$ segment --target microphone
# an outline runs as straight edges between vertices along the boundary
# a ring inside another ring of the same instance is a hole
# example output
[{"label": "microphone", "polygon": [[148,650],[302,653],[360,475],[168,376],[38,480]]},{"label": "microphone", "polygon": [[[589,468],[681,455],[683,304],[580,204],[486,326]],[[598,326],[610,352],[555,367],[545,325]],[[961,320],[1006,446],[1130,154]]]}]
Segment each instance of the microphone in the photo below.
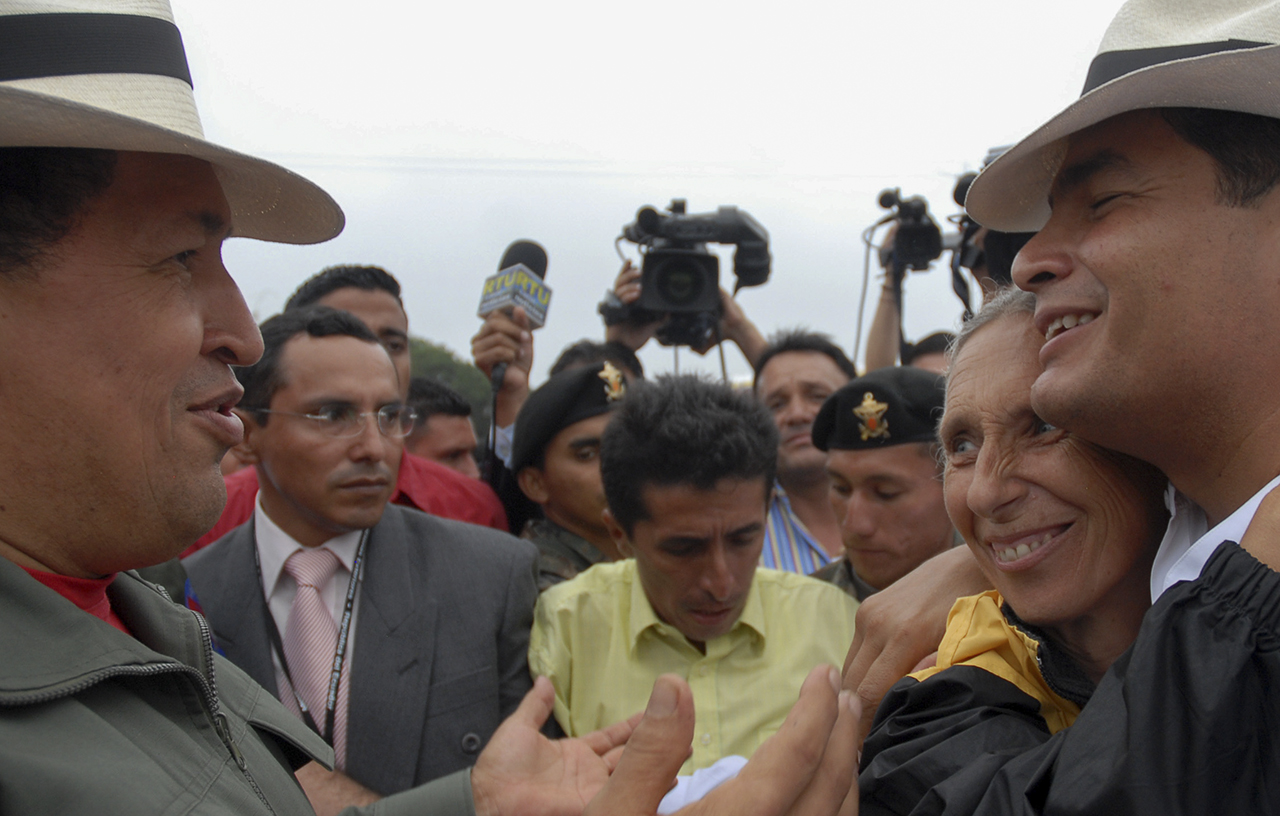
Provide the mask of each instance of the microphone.
[{"label": "microphone", "polygon": [[[523,307],[533,329],[544,326],[552,292],[544,282],[547,265],[547,255],[545,249],[534,241],[518,240],[509,245],[502,257],[496,274],[486,278],[477,314],[482,319],[495,311],[504,310],[509,312],[517,306]],[[495,391],[500,388],[508,363],[497,363],[492,370],[491,381]]]},{"label": "microphone", "polygon": [[499,270],[503,270],[515,265],[522,263],[537,275],[540,279],[545,277],[548,260],[545,249],[536,242],[525,240],[518,240],[508,246],[499,264]]}]

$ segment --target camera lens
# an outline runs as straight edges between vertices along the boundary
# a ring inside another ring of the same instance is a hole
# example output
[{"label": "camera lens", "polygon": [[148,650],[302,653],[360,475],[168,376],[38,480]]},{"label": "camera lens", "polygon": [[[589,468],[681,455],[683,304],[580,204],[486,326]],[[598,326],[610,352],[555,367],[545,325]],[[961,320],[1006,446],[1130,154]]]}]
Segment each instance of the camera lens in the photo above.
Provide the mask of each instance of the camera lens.
[{"label": "camera lens", "polygon": [[705,285],[706,277],[698,267],[687,263],[668,263],[656,277],[656,283],[663,299],[675,306],[683,305],[696,301],[702,293]]}]

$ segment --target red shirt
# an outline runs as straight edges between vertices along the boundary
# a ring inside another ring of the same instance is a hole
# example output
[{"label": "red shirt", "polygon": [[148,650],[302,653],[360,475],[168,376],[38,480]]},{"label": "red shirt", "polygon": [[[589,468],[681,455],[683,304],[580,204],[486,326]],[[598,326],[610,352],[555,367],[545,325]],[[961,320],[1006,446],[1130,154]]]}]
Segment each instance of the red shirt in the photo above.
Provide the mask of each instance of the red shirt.
[{"label": "red shirt", "polygon": [[[436,462],[405,452],[402,456],[397,478],[397,488],[391,498],[392,502],[417,509],[433,515],[491,527],[507,533],[508,527],[505,512],[495,493],[487,484],[459,473]],[[181,555],[185,558],[252,518],[258,485],[256,468],[248,467],[226,477],[227,502],[223,514],[213,528]]]},{"label": "red shirt", "polygon": [[133,635],[112,609],[106,592],[107,588],[116,578],[116,574],[97,579],[79,578],[35,570],[24,566],[24,570],[42,584],[58,593],[81,609],[106,622],[126,634]]}]

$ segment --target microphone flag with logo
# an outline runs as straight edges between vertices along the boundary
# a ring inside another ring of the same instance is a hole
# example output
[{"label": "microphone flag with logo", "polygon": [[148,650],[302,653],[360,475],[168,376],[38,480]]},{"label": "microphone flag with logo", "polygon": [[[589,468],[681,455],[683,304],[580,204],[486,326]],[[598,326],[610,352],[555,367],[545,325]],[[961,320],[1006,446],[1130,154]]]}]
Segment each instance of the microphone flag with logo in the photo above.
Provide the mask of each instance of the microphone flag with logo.
[{"label": "microphone flag with logo", "polygon": [[541,328],[545,323],[552,291],[543,280],[547,266],[547,256],[545,250],[535,242],[523,240],[512,243],[506,250],[499,265],[499,271],[485,280],[477,315],[482,318],[495,311],[502,310],[509,311],[517,306],[522,307],[528,317],[531,328]]}]

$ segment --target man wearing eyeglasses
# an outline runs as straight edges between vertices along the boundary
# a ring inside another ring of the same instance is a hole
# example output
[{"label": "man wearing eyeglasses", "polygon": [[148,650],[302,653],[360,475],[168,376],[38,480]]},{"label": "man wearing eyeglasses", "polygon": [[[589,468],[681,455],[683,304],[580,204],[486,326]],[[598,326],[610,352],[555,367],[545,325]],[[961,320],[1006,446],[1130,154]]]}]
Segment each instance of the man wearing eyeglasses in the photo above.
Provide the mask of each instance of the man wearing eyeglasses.
[{"label": "man wearing eyeglasses", "polygon": [[235,410],[246,428],[238,454],[255,467],[261,485],[253,518],[184,562],[194,595],[225,654],[334,746],[337,770],[331,773],[313,764],[297,774],[320,813],[375,800],[471,765],[501,720],[514,710],[531,684],[525,660],[536,592],[533,546],[490,529],[441,519],[388,503],[413,414],[402,401],[398,372],[374,333],[348,312],[317,306],[287,311],[261,325],[265,348],[261,361],[235,372],[246,393]]}]

